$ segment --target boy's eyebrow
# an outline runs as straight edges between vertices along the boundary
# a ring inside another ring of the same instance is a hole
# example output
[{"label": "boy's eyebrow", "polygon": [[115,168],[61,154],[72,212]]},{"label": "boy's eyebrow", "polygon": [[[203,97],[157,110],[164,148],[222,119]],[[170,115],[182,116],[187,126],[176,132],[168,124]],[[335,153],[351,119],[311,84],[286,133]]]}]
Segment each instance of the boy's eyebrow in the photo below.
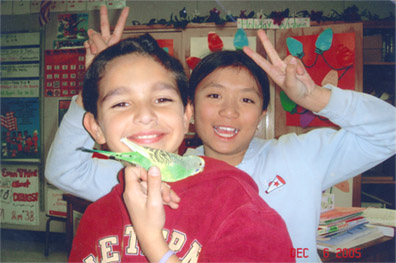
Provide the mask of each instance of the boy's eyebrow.
[{"label": "boy's eyebrow", "polygon": [[[258,96],[262,96],[261,95],[255,88],[251,87],[246,87],[242,89],[241,88],[240,92],[245,92],[254,93],[258,95]],[[201,88],[204,89],[211,87],[223,89],[224,87],[223,85],[213,82],[211,82]]]},{"label": "boy's eyebrow", "polygon": [[[108,92],[101,100],[102,103],[113,96],[118,95],[129,92],[129,89],[126,87],[121,86],[121,87],[116,88]],[[179,91],[174,85],[164,82],[158,82],[154,84],[154,90],[170,90],[175,91],[178,93]]]},{"label": "boy's eyebrow", "polygon": [[178,89],[175,87],[176,86],[168,83],[163,82],[159,82],[154,85],[154,90],[173,90],[177,92],[178,92]]},{"label": "boy's eyebrow", "polygon": [[111,97],[117,95],[124,93],[128,90],[127,89],[126,87],[119,87],[117,88],[112,90],[107,93],[101,100],[102,103]]}]

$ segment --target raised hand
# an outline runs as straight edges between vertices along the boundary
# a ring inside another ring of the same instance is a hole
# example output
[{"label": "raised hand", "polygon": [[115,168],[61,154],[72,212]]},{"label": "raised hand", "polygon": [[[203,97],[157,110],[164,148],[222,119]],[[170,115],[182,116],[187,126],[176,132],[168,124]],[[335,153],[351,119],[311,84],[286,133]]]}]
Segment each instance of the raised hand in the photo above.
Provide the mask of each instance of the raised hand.
[{"label": "raised hand", "polygon": [[330,90],[316,85],[305,69],[302,63],[294,57],[289,56],[284,60],[281,59],[272,44],[268,37],[263,30],[259,30],[257,34],[264,47],[270,61],[266,59],[259,54],[255,52],[248,47],[243,48],[244,52],[256,62],[280,88],[282,88],[291,100],[303,107],[314,112],[318,112],[325,107],[330,99]]},{"label": "raised hand", "polygon": [[125,7],[122,11],[114,30],[112,35],[110,32],[110,24],[109,24],[107,7],[104,4],[100,9],[100,16],[101,34],[89,28],[88,32],[89,40],[84,43],[84,46],[86,50],[86,56],[85,60],[86,68],[90,65],[93,59],[99,52],[112,45],[120,41],[122,36],[123,31],[125,27],[126,22],[129,12],[129,7]]}]

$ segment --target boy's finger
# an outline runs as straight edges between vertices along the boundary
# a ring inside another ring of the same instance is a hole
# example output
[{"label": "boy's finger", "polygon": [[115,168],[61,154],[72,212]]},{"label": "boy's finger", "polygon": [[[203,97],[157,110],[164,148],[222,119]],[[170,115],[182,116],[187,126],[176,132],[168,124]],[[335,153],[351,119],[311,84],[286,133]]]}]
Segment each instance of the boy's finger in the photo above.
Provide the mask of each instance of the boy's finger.
[{"label": "boy's finger", "polygon": [[246,54],[247,55],[268,74],[270,74],[272,67],[272,65],[264,58],[259,54],[256,52],[255,52],[250,48],[246,46],[242,48],[244,49],[243,50]]},{"label": "boy's finger", "polygon": [[111,45],[112,45],[120,41],[123,33],[129,12],[129,7],[125,7],[122,11],[120,16],[114,29],[113,34],[108,44]]},{"label": "boy's finger", "polygon": [[160,171],[158,167],[151,167],[148,172],[148,204],[150,204],[150,206],[155,206],[162,205],[161,187],[161,183],[162,184]]},{"label": "boy's finger", "polygon": [[108,13],[106,5],[102,5],[100,8],[100,24],[102,36],[105,38],[109,38],[110,36],[110,28],[108,18]]},{"label": "boy's finger", "polygon": [[140,172],[136,167],[128,166],[126,167],[125,168],[125,174],[124,178],[125,182],[125,192],[127,193],[130,191],[135,191],[138,186],[140,185],[140,181],[139,179],[140,175],[139,174]]},{"label": "boy's finger", "polygon": [[257,34],[262,43],[264,48],[266,52],[268,57],[272,63],[273,65],[278,66],[282,69],[284,70],[286,66],[286,65],[280,58],[272,43],[269,39],[264,30],[258,30]]},{"label": "boy's finger", "polygon": [[296,58],[292,57],[287,65],[286,70],[286,76],[285,81],[286,87],[294,87],[297,82],[296,76],[297,64]]},{"label": "boy's finger", "polygon": [[180,198],[172,189],[170,193],[171,199],[171,201],[175,203],[179,203],[181,199]]},{"label": "boy's finger", "polygon": [[171,189],[169,185],[163,182],[162,181],[161,191],[162,197],[164,204],[169,204],[171,201]]},{"label": "boy's finger", "polygon": [[[96,55],[96,54],[105,49],[108,47],[107,43],[106,43],[101,35],[95,31],[91,29],[89,29],[88,32],[89,39],[91,44],[91,53],[92,53]],[[92,48],[93,46],[96,50],[96,52],[94,53],[93,52]]]}]

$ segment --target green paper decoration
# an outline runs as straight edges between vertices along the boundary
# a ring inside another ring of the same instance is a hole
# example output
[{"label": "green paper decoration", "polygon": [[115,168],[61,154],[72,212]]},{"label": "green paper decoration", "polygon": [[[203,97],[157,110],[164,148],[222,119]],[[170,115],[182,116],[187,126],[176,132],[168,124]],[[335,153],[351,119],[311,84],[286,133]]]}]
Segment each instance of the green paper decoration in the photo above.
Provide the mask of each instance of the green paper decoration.
[{"label": "green paper decoration", "polygon": [[289,37],[286,39],[286,43],[289,51],[292,55],[301,59],[304,57],[303,44],[299,41],[293,38]]},{"label": "green paper decoration", "polygon": [[284,91],[280,91],[280,96],[281,104],[284,110],[293,114],[294,112],[295,114],[297,104],[290,99],[286,94]]},{"label": "green paper decoration", "polygon": [[239,28],[236,33],[234,37],[233,43],[235,48],[235,49],[240,50],[245,46],[247,46],[249,45],[247,36],[245,31],[241,28]]},{"label": "green paper decoration", "polygon": [[318,37],[315,44],[316,49],[315,50],[316,53],[321,54],[326,51],[330,49],[332,44],[333,36],[333,32],[331,28],[327,28],[329,29],[324,30]]}]

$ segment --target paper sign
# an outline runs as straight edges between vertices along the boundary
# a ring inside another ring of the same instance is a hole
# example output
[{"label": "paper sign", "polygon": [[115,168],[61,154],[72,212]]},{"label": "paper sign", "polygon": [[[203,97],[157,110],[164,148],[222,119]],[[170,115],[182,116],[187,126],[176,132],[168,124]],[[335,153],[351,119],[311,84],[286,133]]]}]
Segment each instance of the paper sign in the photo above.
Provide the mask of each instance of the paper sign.
[{"label": "paper sign", "polygon": [[5,223],[23,225],[39,225],[39,174],[37,166],[2,165],[0,181],[0,199],[1,203],[0,214],[1,223]]},{"label": "paper sign", "polygon": [[39,97],[39,80],[37,79],[34,79],[30,80],[2,80],[0,81],[0,85],[1,97],[5,98],[7,97],[9,98],[14,97]]},{"label": "paper sign", "polygon": [[47,200],[46,211],[47,215],[53,216],[66,217],[67,215],[67,202],[63,200],[63,191],[49,185],[47,185],[47,197],[46,195]]}]

